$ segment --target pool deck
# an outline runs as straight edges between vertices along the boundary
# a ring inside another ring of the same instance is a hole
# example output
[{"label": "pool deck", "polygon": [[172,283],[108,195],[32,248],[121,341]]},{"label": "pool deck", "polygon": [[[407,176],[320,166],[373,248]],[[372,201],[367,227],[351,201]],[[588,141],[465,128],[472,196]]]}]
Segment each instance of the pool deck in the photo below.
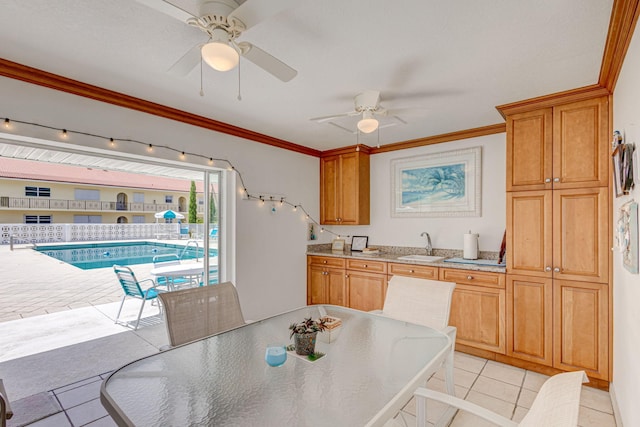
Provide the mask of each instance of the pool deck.
[{"label": "pool deck", "polygon": [[[122,299],[122,290],[118,283],[111,267],[87,270],[80,269],[33,250],[30,245],[15,246],[13,252],[4,244],[0,249],[0,275],[2,282],[0,289],[0,322],[22,319],[40,315],[117,302]],[[153,264],[139,264],[131,267],[140,280],[149,277],[149,271],[153,268]],[[179,244],[186,244],[186,241],[166,240],[159,240],[160,243]]]}]

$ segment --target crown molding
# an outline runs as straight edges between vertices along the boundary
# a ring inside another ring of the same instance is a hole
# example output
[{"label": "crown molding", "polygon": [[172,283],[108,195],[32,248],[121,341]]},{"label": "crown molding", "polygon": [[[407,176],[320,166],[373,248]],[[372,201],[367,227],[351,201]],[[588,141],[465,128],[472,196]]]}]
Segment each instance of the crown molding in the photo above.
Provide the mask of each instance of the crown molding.
[{"label": "crown molding", "polygon": [[620,72],[640,14],[640,0],[614,0],[612,11],[599,78],[599,85],[609,90],[609,92],[613,93]]},{"label": "crown molding", "polygon": [[238,137],[246,139],[311,156],[319,157],[321,152],[314,149],[283,140],[187,112],[128,95],[92,85],[0,58],[0,75],[14,79],[92,99],[106,103],[146,113]]}]

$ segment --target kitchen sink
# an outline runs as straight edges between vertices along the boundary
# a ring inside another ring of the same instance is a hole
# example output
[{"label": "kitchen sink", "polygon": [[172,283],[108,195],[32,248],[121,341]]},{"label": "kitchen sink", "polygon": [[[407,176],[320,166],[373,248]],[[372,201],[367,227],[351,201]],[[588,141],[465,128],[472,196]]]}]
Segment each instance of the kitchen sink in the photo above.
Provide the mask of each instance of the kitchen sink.
[{"label": "kitchen sink", "polygon": [[440,256],[416,255],[406,255],[408,256],[403,256],[398,258],[398,260],[416,261],[429,262],[433,262],[442,260],[446,257]]}]

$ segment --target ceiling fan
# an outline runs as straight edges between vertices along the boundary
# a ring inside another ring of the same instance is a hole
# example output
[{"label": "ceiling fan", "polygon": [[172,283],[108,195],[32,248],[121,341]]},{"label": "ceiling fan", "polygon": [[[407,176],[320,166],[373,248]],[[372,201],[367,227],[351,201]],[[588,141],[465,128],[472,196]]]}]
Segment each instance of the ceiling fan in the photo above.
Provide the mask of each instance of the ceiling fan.
[{"label": "ceiling fan", "polygon": [[223,0],[139,0],[137,1],[180,20],[200,30],[209,36],[208,41],[194,46],[175,63],[169,70],[172,74],[186,75],[198,65],[201,59],[211,67],[219,71],[227,71],[237,67],[240,55],[282,81],[287,82],[297,76],[297,71],[258,47],[246,41],[237,41],[244,31],[286,8],[292,7],[300,2],[293,0],[249,0],[243,1]]},{"label": "ceiling fan", "polygon": [[[327,116],[311,118],[310,120],[320,123],[328,123],[352,133],[359,131],[363,133],[371,133],[378,129],[407,123],[397,115],[421,109],[419,108],[386,109],[380,105],[380,92],[373,90],[366,90],[354,97],[354,110],[349,112]],[[350,129],[335,122],[338,119],[345,117],[356,117],[360,117],[357,123],[357,130]]]}]

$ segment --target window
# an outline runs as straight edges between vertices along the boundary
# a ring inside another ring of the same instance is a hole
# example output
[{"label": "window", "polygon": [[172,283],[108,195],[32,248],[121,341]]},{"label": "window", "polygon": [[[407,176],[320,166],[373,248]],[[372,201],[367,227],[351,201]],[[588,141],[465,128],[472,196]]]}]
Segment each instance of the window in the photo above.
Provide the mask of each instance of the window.
[{"label": "window", "polygon": [[74,215],[74,223],[102,223],[102,216],[100,215]]},{"label": "window", "polygon": [[25,224],[51,224],[52,222],[52,216],[50,215],[25,215]]},{"label": "window", "polygon": [[99,201],[100,199],[100,190],[80,189],[75,189],[75,200],[86,200]]},{"label": "window", "polygon": [[165,198],[165,203],[173,203],[173,196],[171,195],[166,195]]},{"label": "window", "polygon": [[133,193],[133,202],[136,203],[144,203],[144,193]]},{"label": "window", "polygon": [[25,188],[25,195],[27,196],[40,197],[50,197],[51,193],[50,188],[45,187],[27,186]]},{"label": "window", "polygon": [[133,215],[132,218],[132,222],[135,223],[145,223],[145,216],[143,215]]}]

